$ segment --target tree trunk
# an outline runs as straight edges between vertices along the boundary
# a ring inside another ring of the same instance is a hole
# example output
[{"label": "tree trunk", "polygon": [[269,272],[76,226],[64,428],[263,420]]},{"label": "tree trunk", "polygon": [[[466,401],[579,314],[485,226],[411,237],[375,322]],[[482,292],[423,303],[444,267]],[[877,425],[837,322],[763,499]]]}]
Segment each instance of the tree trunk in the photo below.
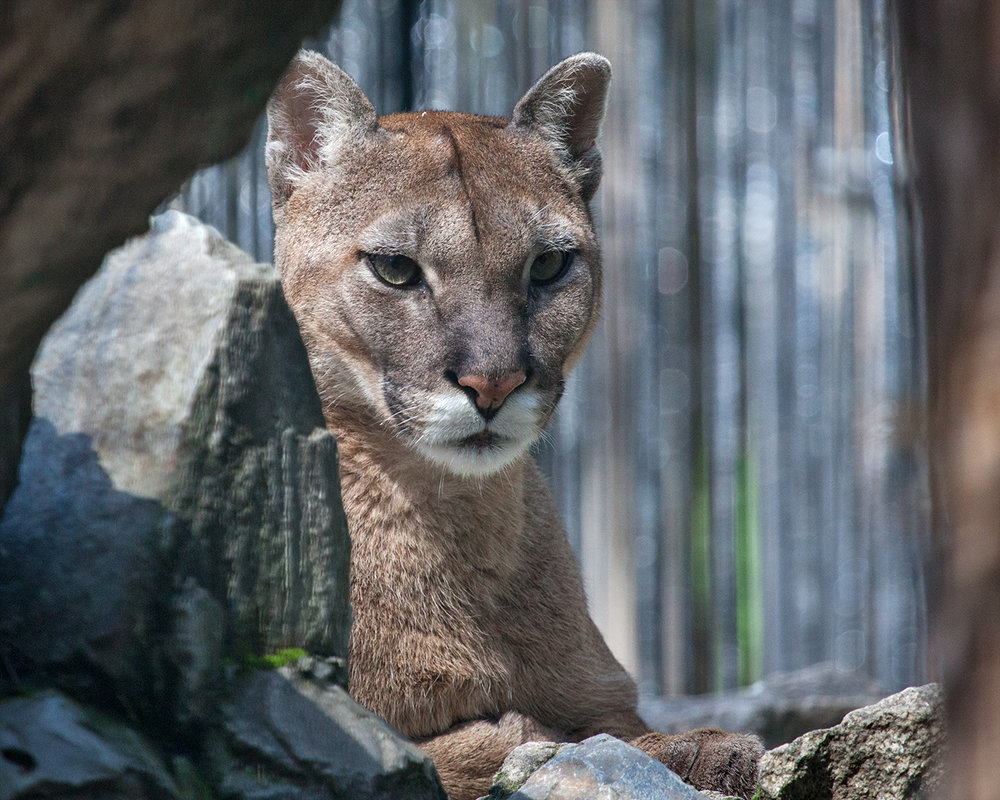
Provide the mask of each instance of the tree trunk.
[{"label": "tree trunk", "polygon": [[933,524],[940,572],[933,601],[935,624],[934,654],[944,672],[952,742],[952,797],[974,800],[1000,797],[1000,773],[995,762],[1000,749],[1000,538],[1000,5],[993,0],[931,0],[915,5],[897,0],[894,9],[899,38],[916,229],[922,239],[928,338],[929,430],[934,505]]}]

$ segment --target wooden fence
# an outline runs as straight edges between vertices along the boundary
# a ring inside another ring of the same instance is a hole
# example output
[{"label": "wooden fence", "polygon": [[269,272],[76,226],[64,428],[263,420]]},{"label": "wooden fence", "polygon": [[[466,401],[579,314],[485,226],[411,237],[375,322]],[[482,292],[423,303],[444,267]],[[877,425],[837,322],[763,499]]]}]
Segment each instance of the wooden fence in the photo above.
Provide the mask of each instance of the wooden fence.
[{"label": "wooden fence", "polygon": [[[876,677],[891,689],[926,678],[924,568],[929,515],[923,425],[924,372],[921,305],[897,190],[903,177],[893,165],[895,60],[878,0],[799,0],[778,4],[755,0],[511,0],[394,2],[347,0],[339,24],[310,46],[323,50],[357,79],[382,114],[409,108],[444,108],[506,116],[525,89],[559,58],[589,48],[610,57],[615,71],[602,142],[606,176],[593,204],[605,253],[604,318],[537,456],[548,472],[585,576],[593,615],[615,651],[647,691],[671,694],[722,689],[823,660]],[[271,260],[272,232],[260,128],[245,156],[199,173],[172,203],[213,223],[262,260]]]}]

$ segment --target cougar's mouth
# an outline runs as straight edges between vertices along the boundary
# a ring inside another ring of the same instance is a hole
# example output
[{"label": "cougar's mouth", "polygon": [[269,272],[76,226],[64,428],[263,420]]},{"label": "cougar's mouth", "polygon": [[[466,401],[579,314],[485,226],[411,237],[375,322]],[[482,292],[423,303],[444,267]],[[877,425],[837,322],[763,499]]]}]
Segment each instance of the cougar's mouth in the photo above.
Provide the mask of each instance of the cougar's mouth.
[{"label": "cougar's mouth", "polygon": [[416,448],[431,460],[460,475],[481,477],[499,472],[526,452],[539,433],[536,394],[527,392],[515,394],[487,425],[464,393],[450,392],[435,398],[428,414],[428,421],[414,442]]}]

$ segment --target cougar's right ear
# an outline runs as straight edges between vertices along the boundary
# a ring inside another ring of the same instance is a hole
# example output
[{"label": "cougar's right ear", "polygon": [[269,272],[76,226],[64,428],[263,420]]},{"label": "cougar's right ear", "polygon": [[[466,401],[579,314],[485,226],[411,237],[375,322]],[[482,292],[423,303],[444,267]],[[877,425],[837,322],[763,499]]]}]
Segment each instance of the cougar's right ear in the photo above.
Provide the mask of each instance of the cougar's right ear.
[{"label": "cougar's right ear", "polygon": [[292,193],[298,180],[309,171],[335,163],[337,150],[353,139],[377,128],[377,117],[374,107],[351,77],[317,52],[302,50],[294,57],[267,104],[268,133],[266,149],[266,161],[274,208],[278,210]]}]

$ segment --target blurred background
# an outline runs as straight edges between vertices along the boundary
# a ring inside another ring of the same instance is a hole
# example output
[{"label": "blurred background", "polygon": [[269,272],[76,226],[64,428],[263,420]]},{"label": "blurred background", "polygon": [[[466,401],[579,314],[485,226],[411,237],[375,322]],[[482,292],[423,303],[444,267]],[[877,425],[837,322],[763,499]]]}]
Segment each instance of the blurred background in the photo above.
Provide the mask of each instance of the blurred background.
[{"label": "blurred background", "polygon": [[[522,93],[555,61],[581,50],[596,50],[611,59],[615,73],[602,140],[604,179],[593,206],[605,254],[604,318],[537,455],[550,480],[584,573],[592,614],[614,651],[648,693],[672,695],[729,689],[771,674],[825,661],[877,680],[889,691],[927,679],[925,572],[929,519],[924,417],[924,331],[914,256],[909,250],[897,146],[896,58],[882,3],[875,0],[679,0],[667,4],[652,0],[346,0],[338,25],[308,45],[324,52],[357,80],[381,113],[433,107],[507,116]],[[171,204],[213,224],[261,261],[271,261],[273,231],[262,149],[266,132],[263,120],[245,155],[197,174]]]}]

